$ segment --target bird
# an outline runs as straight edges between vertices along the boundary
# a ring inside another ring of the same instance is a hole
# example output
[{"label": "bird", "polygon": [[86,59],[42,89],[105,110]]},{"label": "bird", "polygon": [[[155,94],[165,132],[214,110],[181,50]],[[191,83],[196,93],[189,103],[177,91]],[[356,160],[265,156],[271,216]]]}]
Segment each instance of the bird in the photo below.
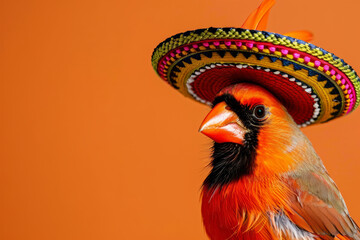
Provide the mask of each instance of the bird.
[{"label": "bird", "polygon": [[224,88],[216,96],[213,102],[212,109],[201,124],[199,131],[214,141],[211,156],[210,171],[203,184],[201,198],[201,210],[204,227],[209,238],[213,240],[274,240],[278,239],[289,240],[337,239],[341,240],[360,239],[360,230],[358,226],[350,216],[342,196],[334,181],[330,177],[327,171],[308,138],[303,133],[281,102],[271,93],[264,88],[253,83],[241,82]]},{"label": "bird", "polygon": [[360,229],[350,215],[343,198],[335,183],[331,178],[308,138],[303,133],[299,127],[326,122],[349,113],[359,104],[359,79],[355,71],[342,60],[330,53],[309,43],[313,37],[312,31],[303,30],[279,34],[266,31],[269,13],[276,0],[263,0],[258,8],[253,11],[240,28],[216,28],[200,29],[177,34],[158,45],[152,56],[153,67],[159,76],[184,95],[207,105],[211,105],[212,109],[201,124],[199,131],[213,140],[209,174],[203,182],[201,193],[201,210],[204,228],[210,240],[360,240]]}]

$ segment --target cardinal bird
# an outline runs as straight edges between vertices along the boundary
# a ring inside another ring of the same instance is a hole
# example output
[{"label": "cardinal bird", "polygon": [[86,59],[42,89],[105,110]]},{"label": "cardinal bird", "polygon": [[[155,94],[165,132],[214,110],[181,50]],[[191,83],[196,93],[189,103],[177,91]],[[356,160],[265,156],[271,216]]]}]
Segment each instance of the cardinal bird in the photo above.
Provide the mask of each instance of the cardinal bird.
[{"label": "cardinal bird", "polygon": [[284,107],[271,93],[259,86],[247,83],[241,83],[224,88],[216,97],[213,103],[213,108],[204,120],[199,131],[214,140],[211,166],[211,170],[203,184],[202,197],[202,213],[204,226],[210,239],[219,240],[232,239],[259,240],[282,239],[286,240],[339,239],[360,239],[359,228],[350,216],[340,192],[326,170],[307,137],[302,132]]}]

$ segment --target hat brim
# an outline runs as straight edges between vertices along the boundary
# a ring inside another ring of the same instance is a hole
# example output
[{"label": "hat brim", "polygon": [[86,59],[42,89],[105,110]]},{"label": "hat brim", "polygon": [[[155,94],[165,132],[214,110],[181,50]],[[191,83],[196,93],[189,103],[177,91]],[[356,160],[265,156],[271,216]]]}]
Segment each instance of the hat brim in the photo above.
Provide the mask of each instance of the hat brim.
[{"label": "hat brim", "polygon": [[264,31],[250,30],[239,28],[207,28],[178,34],[167,39],[156,47],[152,56],[152,64],[157,73],[165,80],[184,95],[202,103],[210,105],[219,91],[229,85],[241,82],[248,82],[260,85],[269,91],[282,102],[297,124],[301,126],[326,122],[349,113],[357,107],[360,101],[359,97],[360,84],[358,76],[352,68],[341,59],[321,48],[301,40],[278,34]]}]

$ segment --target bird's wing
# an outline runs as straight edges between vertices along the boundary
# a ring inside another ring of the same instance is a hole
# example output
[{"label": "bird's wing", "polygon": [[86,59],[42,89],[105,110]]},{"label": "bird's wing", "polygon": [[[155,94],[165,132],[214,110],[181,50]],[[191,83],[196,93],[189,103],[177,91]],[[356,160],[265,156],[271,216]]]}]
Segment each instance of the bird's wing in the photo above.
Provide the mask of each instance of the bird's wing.
[{"label": "bird's wing", "polygon": [[360,239],[359,228],[349,215],[349,214],[344,201],[338,189],[325,170],[320,172],[304,172],[295,174],[287,177],[287,181],[292,193],[290,199],[289,208],[286,213],[289,218],[300,228],[319,236],[323,239]]}]

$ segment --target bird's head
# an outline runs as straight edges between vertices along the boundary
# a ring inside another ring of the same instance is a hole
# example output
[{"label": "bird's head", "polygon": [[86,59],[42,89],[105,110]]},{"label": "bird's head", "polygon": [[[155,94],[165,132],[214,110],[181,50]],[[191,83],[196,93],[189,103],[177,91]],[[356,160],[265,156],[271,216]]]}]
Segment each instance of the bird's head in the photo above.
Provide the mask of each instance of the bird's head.
[{"label": "bird's head", "polygon": [[245,175],[253,174],[260,171],[287,171],[292,162],[293,155],[299,154],[301,147],[308,147],[309,143],[283,105],[270,93],[263,88],[259,86],[247,83],[241,83],[227,87],[222,90],[216,97],[213,103],[213,108],[204,120],[200,127],[199,131],[214,140],[214,144],[212,158],[212,171],[204,183],[211,185],[218,184],[222,185],[228,183]]}]

